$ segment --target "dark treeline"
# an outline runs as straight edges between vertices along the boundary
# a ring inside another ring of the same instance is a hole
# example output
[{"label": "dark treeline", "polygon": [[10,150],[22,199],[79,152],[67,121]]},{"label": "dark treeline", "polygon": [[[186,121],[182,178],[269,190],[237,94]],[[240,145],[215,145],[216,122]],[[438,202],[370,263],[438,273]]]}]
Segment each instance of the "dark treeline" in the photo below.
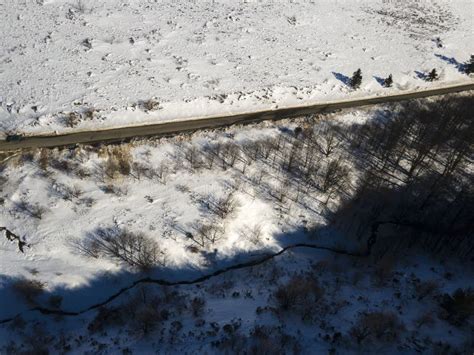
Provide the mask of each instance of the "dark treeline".
[{"label": "dark treeline", "polygon": [[373,121],[361,126],[354,127],[347,136],[352,146],[352,152],[362,176],[354,196],[346,200],[331,218],[344,231],[360,240],[368,237],[374,223],[389,222],[379,232],[381,241],[377,245],[380,253],[405,251],[409,248],[420,247],[438,255],[454,255],[468,259],[474,258],[474,197],[472,167],[474,132],[474,97],[451,97],[436,101],[416,101],[394,107],[393,117]]}]

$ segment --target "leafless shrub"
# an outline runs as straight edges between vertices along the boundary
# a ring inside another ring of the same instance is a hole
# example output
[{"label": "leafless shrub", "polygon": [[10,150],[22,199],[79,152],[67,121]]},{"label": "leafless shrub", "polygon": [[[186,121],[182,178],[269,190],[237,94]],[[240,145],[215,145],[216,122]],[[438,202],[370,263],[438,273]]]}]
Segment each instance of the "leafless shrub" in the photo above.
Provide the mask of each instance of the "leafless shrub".
[{"label": "leafless shrub", "polygon": [[338,136],[336,126],[329,123],[326,123],[319,125],[319,129],[317,133],[313,136],[313,140],[315,144],[318,148],[321,154],[322,154],[327,158],[333,153],[337,150],[341,143],[341,141]]},{"label": "leafless shrub", "polygon": [[262,245],[262,241],[263,233],[261,224],[257,224],[253,226],[243,226],[239,231],[239,236],[249,241],[256,246]]},{"label": "leafless shrub", "polygon": [[361,314],[355,326],[351,327],[350,334],[359,344],[366,342],[380,341],[385,342],[391,342],[399,338],[400,332],[404,330],[404,326],[399,320],[397,316],[393,313],[379,312],[370,312]]},{"label": "leafless shrub", "polygon": [[65,125],[68,127],[72,128],[76,127],[79,123],[81,118],[81,116],[79,113],[75,112],[69,112],[63,117]]},{"label": "leafless shrub", "polygon": [[215,215],[220,218],[224,219],[233,214],[239,206],[238,202],[235,198],[233,193],[230,193],[221,197],[216,197],[215,195],[211,195],[197,199],[201,206]]},{"label": "leafless shrub", "polygon": [[45,148],[41,148],[39,157],[38,161],[39,167],[40,167],[42,171],[47,171],[47,170],[49,166],[49,153],[48,149]]},{"label": "leafless shrub", "polygon": [[208,169],[212,169],[216,160],[220,159],[220,155],[222,150],[222,144],[219,142],[211,144],[209,144],[204,146],[202,150],[203,154],[203,161],[206,166]]},{"label": "leafless shrub", "polygon": [[461,326],[465,324],[468,320],[474,316],[474,290],[470,289],[457,289],[452,295],[446,294],[443,297],[440,304],[442,310],[441,317],[445,319],[452,324],[456,326]]},{"label": "leafless shrub", "polygon": [[134,233],[127,230],[122,230],[115,228],[108,228],[104,229],[100,229],[88,234],[84,239],[75,239],[71,241],[71,246],[78,252],[84,255],[95,258],[104,257],[123,262],[132,267],[138,268],[142,270],[147,270],[158,265],[163,266],[166,264],[165,254],[157,242],[140,233]]},{"label": "leafless shrub", "polygon": [[190,165],[192,169],[198,169],[201,165],[202,164],[201,159],[201,154],[198,148],[194,145],[190,145],[183,148],[184,150],[184,157],[188,162]]},{"label": "leafless shrub", "polygon": [[194,317],[200,317],[203,315],[206,302],[204,298],[200,297],[196,297],[192,299],[190,303],[192,313]]},{"label": "leafless shrub", "polygon": [[[24,330],[27,323],[20,314],[19,316],[15,316],[10,323],[9,328],[14,331],[23,330]],[[13,351],[8,354],[12,354],[18,353]],[[8,349],[7,352],[8,353]]]},{"label": "leafless shrub", "polygon": [[194,234],[189,233],[188,237],[192,239],[195,242],[202,247],[205,247],[209,243],[213,244],[219,240],[224,236],[224,229],[218,225],[214,224],[201,223],[197,222],[193,224]]},{"label": "leafless shrub", "polygon": [[428,326],[432,326],[435,322],[435,320],[433,317],[432,312],[427,312],[422,315],[415,320],[415,324],[417,328],[420,328],[426,325]]},{"label": "leafless shrub", "polygon": [[285,178],[284,179],[278,182],[276,187],[273,188],[269,190],[269,192],[270,196],[274,197],[280,204],[283,204],[286,200],[288,196],[288,194],[290,190],[291,182],[289,179]]},{"label": "leafless shrub", "polygon": [[60,193],[63,199],[68,201],[72,201],[75,199],[79,200],[83,194],[83,190],[77,185],[70,186],[62,184],[55,182],[52,186],[58,191],[56,192]]},{"label": "leafless shrub", "polygon": [[149,334],[167,320],[169,313],[174,306],[173,304],[167,304],[168,302],[157,296],[149,293],[147,288],[141,287],[135,295],[121,307],[121,311],[127,321],[131,333],[141,336],[146,336]]},{"label": "leafless shrub", "polygon": [[35,354],[48,354],[51,344],[56,337],[46,331],[47,328],[42,325],[43,324],[39,323],[34,324],[29,332],[24,333],[21,340],[22,341],[22,345],[20,353]]},{"label": "leafless shrub", "polygon": [[140,180],[143,176],[144,177],[148,179],[153,179],[157,174],[155,170],[153,168],[146,164],[138,162],[133,162],[132,167],[133,174],[136,178]]},{"label": "leafless shrub", "polygon": [[120,145],[122,146],[109,147],[108,151],[108,156],[105,167],[105,173],[109,178],[113,179],[121,175],[126,176],[130,175],[132,167],[131,166],[133,159],[128,146],[126,145]]},{"label": "leafless shrub", "polygon": [[160,102],[155,99],[151,98],[153,99],[150,99],[143,101],[140,102],[139,105],[145,112],[154,111],[161,109],[160,104]]},{"label": "leafless shrub", "polygon": [[119,307],[110,307],[104,306],[99,308],[97,313],[93,320],[88,324],[87,328],[90,333],[93,334],[100,332],[102,332],[108,328],[114,326],[120,326],[124,324],[124,315],[122,311],[121,311]]},{"label": "leafless shrub", "polygon": [[88,10],[86,4],[84,0],[76,0],[75,2],[71,4],[72,7],[81,14],[85,14]]},{"label": "leafless shrub", "polygon": [[93,120],[95,117],[98,111],[96,108],[90,107],[86,107],[81,113],[81,118],[85,119],[86,120]]},{"label": "leafless shrub", "polygon": [[12,286],[14,291],[28,303],[31,304],[36,304],[38,297],[44,292],[45,284],[37,280],[21,279],[15,282],[14,282]]},{"label": "leafless shrub", "polygon": [[48,303],[52,308],[56,308],[56,309],[60,308],[61,304],[63,300],[63,297],[58,295],[51,295],[48,299]]},{"label": "leafless shrub", "polygon": [[280,327],[276,327],[261,325],[256,325],[250,332],[248,350],[248,354],[254,355],[267,354],[277,354],[284,353],[299,354],[301,351],[301,346],[298,342],[296,337],[288,334],[284,333]]},{"label": "leafless shrub", "polygon": [[117,196],[123,196],[127,195],[128,191],[125,187],[122,187],[111,184],[106,184],[108,185],[101,186],[101,189],[104,193],[109,194],[114,194]]},{"label": "leafless shrub", "polygon": [[166,179],[170,170],[168,166],[169,162],[163,161],[158,165],[158,166],[155,172],[156,175],[161,183],[166,184]]},{"label": "leafless shrub", "polygon": [[73,169],[73,163],[65,159],[52,159],[50,164],[52,168],[63,172],[67,174],[68,173]]},{"label": "leafless shrub", "polygon": [[259,141],[256,141],[250,140],[243,143],[241,148],[246,157],[251,161],[256,161],[261,155],[262,147]]},{"label": "leafless shrub", "polygon": [[327,204],[329,201],[336,193],[345,191],[348,185],[349,177],[349,171],[348,166],[344,165],[343,161],[341,157],[340,157],[329,162],[326,166],[321,177],[321,181],[319,185],[322,192],[327,193],[327,198],[325,203]]},{"label": "leafless shrub", "polygon": [[378,261],[374,270],[375,285],[379,286],[383,286],[386,282],[391,276],[392,275],[395,262],[394,258],[388,255],[386,255]]},{"label": "leafless shrub", "polygon": [[25,213],[34,218],[41,219],[47,210],[46,208],[38,204],[32,204],[24,200],[19,201],[21,202],[16,203],[16,209],[21,212]]},{"label": "leafless shrub", "polygon": [[324,294],[324,290],[319,285],[317,279],[307,276],[294,276],[285,284],[279,286],[273,295],[277,306],[277,310],[285,312],[292,311],[301,314],[304,319],[307,319],[314,312],[315,308],[322,304]]},{"label": "leafless shrub", "polygon": [[439,285],[436,281],[430,280],[432,281],[424,281],[420,282],[415,285],[415,291],[418,297],[419,302],[420,301],[424,299],[426,297],[435,295],[439,289]]},{"label": "leafless shrub", "polygon": [[227,216],[232,214],[236,209],[239,205],[237,201],[232,193],[228,194],[228,195],[215,199],[214,204],[213,202],[214,210],[213,208],[214,211],[220,218],[225,219]]},{"label": "leafless shrub", "polygon": [[240,157],[240,149],[239,147],[236,143],[230,142],[222,145],[222,167],[224,170],[228,167],[226,166],[234,167],[234,166],[236,162]]}]

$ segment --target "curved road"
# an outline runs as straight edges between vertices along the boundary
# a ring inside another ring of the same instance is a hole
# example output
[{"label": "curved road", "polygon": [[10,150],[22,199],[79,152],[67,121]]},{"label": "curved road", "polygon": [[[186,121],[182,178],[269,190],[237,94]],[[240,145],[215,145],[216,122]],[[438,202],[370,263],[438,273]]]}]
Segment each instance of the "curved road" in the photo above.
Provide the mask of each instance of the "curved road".
[{"label": "curved road", "polygon": [[73,145],[79,143],[91,143],[120,141],[137,137],[170,135],[202,129],[212,128],[270,120],[275,120],[348,108],[353,108],[371,105],[395,102],[474,90],[474,82],[466,84],[460,84],[403,93],[399,94],[364,98],[357,98],[311,105],[283,108],[231,115],[199,118],[145,125],[114,128],[99,130],[80,131],[55,135],[47,135],[25,136],[19,141],[8,142],[4,140],[0,140],[0,151],[9,151],[26,148],[55,147]]}]

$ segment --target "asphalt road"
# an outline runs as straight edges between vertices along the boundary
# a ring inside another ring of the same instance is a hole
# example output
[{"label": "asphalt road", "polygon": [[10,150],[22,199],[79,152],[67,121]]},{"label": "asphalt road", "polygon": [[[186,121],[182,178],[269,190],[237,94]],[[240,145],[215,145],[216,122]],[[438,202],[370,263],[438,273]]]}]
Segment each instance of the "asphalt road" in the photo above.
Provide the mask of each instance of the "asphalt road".
[{"label": "asphalt road", "polygon": [[333,111],[339,109],[354,108],[371,105],[395,102],[474,90],[474,82],[467,84],[454,85],[392,95],[363,98],[358,98],[347,100],[303,106],[277,109],[247,113],[233,115],[209,117],[162,123],[97,130],[83,131],[54,135],[24,136],[21,140],[8,142],[4,140],[0,140],[0,151],[10,151],[20,149],[46,147],[58,147],[72,145],[79,143],[115,142],[130,139],[135,137],[158,136],[163,136],[204,129],[271,120],[277,120],[286,118]]}]

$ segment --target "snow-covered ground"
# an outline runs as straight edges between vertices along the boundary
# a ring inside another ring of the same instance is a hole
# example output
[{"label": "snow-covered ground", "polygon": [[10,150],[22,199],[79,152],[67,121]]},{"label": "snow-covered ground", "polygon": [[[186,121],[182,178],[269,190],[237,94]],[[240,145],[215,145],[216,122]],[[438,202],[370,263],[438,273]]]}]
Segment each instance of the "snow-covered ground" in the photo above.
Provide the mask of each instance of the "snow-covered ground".
[{"label": "snow-covered ground", "polygon": [[[369,1],[241,1],[233,0],[201,1],[81,0],[44,0],[32,1],[2,0],[0,5],[0,130],[5,134],[16,132],[29,133],[63,131],[80,128],[107,127],[247,111],[415,89],[431,85],[422,80],[423,74],[434,68],[438,69],[441,83],[468,81],[468,77],[461,72],[460,67],[474,51],[474,6],[472,0],[394,1],[375,0]],[[347,80],[358,67],[362,69],[364,80],[360,90],[352,91],[347,85]],[[394,78],[394,87],[386,90],[379,82],[391,73]]]},{"label": "snow-covered ground", "polygon": [[[364,246],[341,235],[328,223],[327,215],[338,207],[339,197],[333,196],[326,205],[327,194],[315,189],[300,189],[300,185],[288,180],[283,166],[295,141],[295,127],[315,130],[317,140],[324,138],[328,122],[307,118],[199,133],[172,138],[145,140],[119,146],[83,147],[67,150],[43,150],[12,157],[1,172],[0,223],[30,245],[20,252],[17,243],[0,235],[0,320],[22,314],[0,327],[0,351],[10,353],[44,348],[60,353],[235,353],[257,346],[253,353],[279,353],[283,347],[287,353],[313,354],[336,350],[345,353],[414,353],[455,349],[470,350],[469,327],[458,327],[439,317],[439,295],[474,286],[473,270],[453,261],[444,261],[418,254],[395,260],[385,259],[375,265],[369,258],[354,258],[325,251],[300,248],[291,250],[258,266],[232,271],[194,285],[166,287],[151,285],[138,286],[120,296],[100,311],[94,310],[75,317],[47,316],[27,311],[35,302],[49,308],[59,307],[50,296],[61,296],[60,309],[78,311],[105,300],[120,289],[145,276],[174,281],[194,279],[224,267],[259,258],[266,253],[275,252],[288,245],[300,242],[337,247],[351,251],[363,250]],[[163,265],[144,275],[122,263],[105,258],[89,258],[79,253],[73,243],[106,228],[143,233],[157,242],[166,257]],[[354,328],[365,312],[395,314],[394,332],[370,337],[357,345]],[[299,295],[313,296],[302,307],[285,309],[278,297],[278,290],[293,279],[289,289],[302,286]],[[17,284],[20,279],[36,280],[44,285],[44,291],[29,302],[22,299]],[[378,110],[358,111],[332,116],[343,127],[351,123],[362,124]],[[198,224],[206,224],[223,228],[216,241],[199,244]],[[347,156],[349,147],[340,141],[326,157],[314,152],[321,170],[333,156]],[[236,207],[223,216],[215,212],[216,200],[233,195]],[[132,169],[123,174],[111,169],[107,162],[124,157]],[[357,180],[357,172],[345,158],[352,179],[343,192],[350,194]]]}]

